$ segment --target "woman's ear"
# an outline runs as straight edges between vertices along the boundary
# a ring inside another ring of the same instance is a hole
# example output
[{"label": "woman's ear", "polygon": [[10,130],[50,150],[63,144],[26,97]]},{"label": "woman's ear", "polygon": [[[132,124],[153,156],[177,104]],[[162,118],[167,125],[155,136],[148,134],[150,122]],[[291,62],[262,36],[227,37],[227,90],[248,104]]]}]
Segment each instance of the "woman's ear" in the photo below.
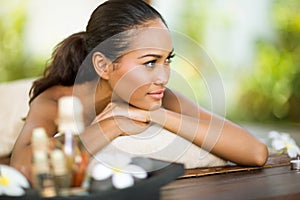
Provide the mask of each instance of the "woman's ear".
[{"label": "woman's ear", "polygon": [[95,52],[93,55],[92,59],[95,70],[100,77],[106,80],[110,79],[109,78],[109,66],[110,62],[103,54],[99,52]]}]

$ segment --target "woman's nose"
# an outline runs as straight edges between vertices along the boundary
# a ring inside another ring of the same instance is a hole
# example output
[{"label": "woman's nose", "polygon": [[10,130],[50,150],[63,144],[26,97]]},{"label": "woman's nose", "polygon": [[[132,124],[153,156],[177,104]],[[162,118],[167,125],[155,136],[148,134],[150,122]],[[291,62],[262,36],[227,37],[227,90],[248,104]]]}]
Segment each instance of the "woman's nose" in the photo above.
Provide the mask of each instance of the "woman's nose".
[{"label": "woman's nose", "polygon": [[160,65],[156,67],[155,70],[154,78],[153,82],[158,85],[166,85],[168,83],[170,74],[170,70],[169,66]]}]

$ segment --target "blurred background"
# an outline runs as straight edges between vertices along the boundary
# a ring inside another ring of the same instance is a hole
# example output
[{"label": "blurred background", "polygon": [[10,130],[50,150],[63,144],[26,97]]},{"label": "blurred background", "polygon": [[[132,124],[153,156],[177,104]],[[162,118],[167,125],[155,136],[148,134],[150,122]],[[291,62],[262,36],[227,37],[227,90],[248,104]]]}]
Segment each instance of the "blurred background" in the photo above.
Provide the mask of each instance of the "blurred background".
[{"label": "blurred background", "polygon": [[[150,0],[149,2],[163,15],[172,31],[183,34],[202,48],[208,55],[218,72],[223,84],[225,98],[218,100],[225,105],[226,115],[229,119],[246,123],[281,124],[299,127],[300,117],[300,0],[294,0],[202,0]],[[7,82],[15,80],[40,76],[56,44],[71,34],[84,30],[91,13],[104,0],[0,0],[0,82]],[[178,55],[174,60],[172,67],[176,72],[169,85],[179,90],[186,90],[179,85],[176,85],[177,74],[186,79],[192,91],[193,98],[210,110],[212,102],[210,92],[204,77],[199,74],[193,65]],[[187,53],[191,52],[191,55],[201,62],[200,56],[187,49]]]}]

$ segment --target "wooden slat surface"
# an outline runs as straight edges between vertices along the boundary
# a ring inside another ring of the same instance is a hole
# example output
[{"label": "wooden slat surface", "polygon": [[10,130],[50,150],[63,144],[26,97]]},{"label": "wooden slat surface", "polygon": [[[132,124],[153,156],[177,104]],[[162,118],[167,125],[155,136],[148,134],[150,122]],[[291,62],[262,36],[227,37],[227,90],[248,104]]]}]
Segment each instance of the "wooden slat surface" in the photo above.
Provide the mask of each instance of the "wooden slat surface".
[{"label": "wooden slat surface", "polygon": [[235,168],[228,167],[228,169],[215,169],[216,173],[203,171],[205,169],[196,169],[199,171],[189,171],[182,177],[177,180],[172,182],[161,189],[161,200],[172,199],[209,199],[207,200],[214,199],[228,199],[232,200],[239,199],[300,199],[300,172],[295,171],[290,169],[289,161],[290,159],[284,155],[282,156],[270,157],[270,158],[266,166],[261,168],[251,168],[234,166]]},{"label": "wooden slat surface", "polygon": [[269,156],[269,158],[267,162],[264,167],[251,167],[235,166],[215,167],[206,168],[188,169],[186,170],[184,175],[179,178],[186,178],[204,176],[209,175],[226,173],[242,171],[247,171],[260,169],[265,168],[269,168],[281,166],[285,166],[290,165],[290,159],[286,154],[280,155],[274,155],[276,154]]}]

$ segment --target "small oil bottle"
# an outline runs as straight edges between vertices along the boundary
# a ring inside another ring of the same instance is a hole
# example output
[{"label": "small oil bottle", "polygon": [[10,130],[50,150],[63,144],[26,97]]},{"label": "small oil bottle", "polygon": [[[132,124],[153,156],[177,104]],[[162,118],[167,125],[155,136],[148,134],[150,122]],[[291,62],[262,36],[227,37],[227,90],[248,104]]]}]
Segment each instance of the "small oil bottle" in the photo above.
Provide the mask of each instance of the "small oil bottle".
[{"label": "small oil bottle", "polygon": [[32,148],[33,152],[42,151],[46,153],[49,153],[49,141],[48,137],[44,128],[40,127],[33,129],[31,140]]},{"label": "small oil bottle", "polygon": [[56,149],[51,152],[51,160],[52,168],[54,179],[55,186],[57,187],[59,197],[60,196],[68,196],[70,191],[71,184],[71,180],[69,174],[67,170],[65,157],[63,151],[58,149]]},{"label": "small oil bottle", "polygon": [[53,197],[57,195],[55,186],[54,184],[52,175],[50,169],[50,164],[48,160],[49,148],[49,141],[48,137],[44,128],[40,127],[39,128],[35,128],[32,133],[31,141],[33,156],[33,165],[32,169],[33,175],[33,185],[38,191],[41,197]]},{"label": "small oil bottle", "polygon": [[71,96],[66,96],[59,99],[58,106],[58,129],[60,133],[64,135],[63,150],[66,157],[67,167],[69,174],[72,178],[71,179],[71,187],[80,187],[83,182],[85,177],[85,173],[88,163],[88,156],[81,151],[82,146],[80,140],[79,134],[83,131],[84,126],[82,113],[83,111],[82,105],[80,101],[77,97]]},{"label": "small oil bottle", "polygon": [[56,188],[54,183],[52,174],[51,174],[49,162],[47,153],[43,151],[37,151],[33,153],[33,162],[34,172],[36,187],[41,197],[47,198],[51,197],[55,197],[57,194]]}]

